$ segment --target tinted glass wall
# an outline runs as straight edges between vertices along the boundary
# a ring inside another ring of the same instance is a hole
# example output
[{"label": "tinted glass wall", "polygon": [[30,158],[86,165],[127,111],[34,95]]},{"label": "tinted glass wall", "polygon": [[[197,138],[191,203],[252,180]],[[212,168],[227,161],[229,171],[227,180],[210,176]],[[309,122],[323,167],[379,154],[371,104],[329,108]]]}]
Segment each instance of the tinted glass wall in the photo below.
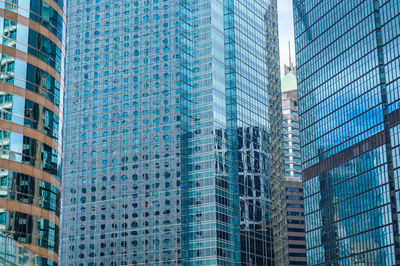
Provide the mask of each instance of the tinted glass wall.
[{"label": "tinted glass wall", "polygon": [[354,264],[392,265],[399,264],[394,255],[399,254],[398,207],[397,201],[399,185],[397,147],[397,129],[400,122],[399,109],[399,33],[399,18],[400,2],[395,0],[341,1],[300,1],[294,1],[295,28],[297,59],[302,157],[303,165],[307,251],[308,264],[342,263],[347,265]]},{"label": "tinted glass wall", "polygon": [[[190,264],[196,262],[200,265],[228,265],[246,263],[269,264],[284,251],[284,223],[272,223],[272,219],[284,219],[279,215],[272,216],[272,212],[280,210],[285,215],[284,204],[271,200],[274,194],[284,198],[283,164],[271,164],[272,153],[279,162],[280,112],[279,69],[277,35],[277,14],[275,1],[230,1],[208,0],[192,1],[170,0],[138,1],[84,1],[70,0],[68,9],[69,21],[67,68],[68,72],[66,96],[64,172],[63,185],[63,217],[61,241],[62,265],[76,265]],[[272,116],[279,117],[278,124],[271,125]]]}]

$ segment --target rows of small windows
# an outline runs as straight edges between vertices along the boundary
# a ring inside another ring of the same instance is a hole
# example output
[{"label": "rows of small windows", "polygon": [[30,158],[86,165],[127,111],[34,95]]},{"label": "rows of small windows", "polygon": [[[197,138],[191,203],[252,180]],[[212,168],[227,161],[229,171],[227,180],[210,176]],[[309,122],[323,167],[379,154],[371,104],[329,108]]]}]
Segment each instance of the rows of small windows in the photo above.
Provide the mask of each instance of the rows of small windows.
[{"label": "rows of small windows", "polygon": [[[161,164],[156,162],[155,164],[143,163],[136,165],[128,166],[123,164],[119,167],[113,166],[115,165],[96,167],[87,167],[87,163],[85,161],[83,166],[79,166],[79,169],[74,169],[74,167],[70,167],[65,169],[70,170],[68,173],[74,175],[78,174],[82,178],[89,174],[96,175],[97,173],[104,174],[108,172],[122,171],[122,173],[127,173],[131,168],[135,171],[148,171],[148,173],[144,172],[139,172],[139,176],[143,175],[143,179],[147,180],[161,177],[167,179],[173,177],[174,173],[169,171],[168,167],[176,165],[178,167],[181,165],[177,162],[172,160],[171,164],[168,163],[164,165],[164,168],[161,168]],[[199,163],[195,165],[199,171],[202,167],[205,170],[211,168],[212,164],[210,163]],[[133,180],[138,177],[136,174],[132,176]],[[177,174],[178,178],[180,175],[179,170]],[[86,183],[86,178],[81,181]],[[122,177],[126,177],[126,175],[122,175]],[[78,176],[74,177],[78,179]]]},{"label": "rows of small windows", "polygon": [[[155,88],[159,89],[160,85],[165,87],[165,89],[169,87],[168,83],[172,82],[175,75],[171,75],[167,72],[159,73],[168,69],[169,67],[168,60],[170,59],[166,56],[164,56],[162,63],[164,61],[163,69],[160,70],[160,61],[159,57],[153,57],[159,62],[153,66],[153,72],[152,79],[149,79],[151,73],[143,73],[143,77],[134,75],[133,78],[129,78],[128,75],[130,71],[128,67],[129,67],[129,62],[124,63],[122,72],[125,77],[119,77],[121,68],[118,70],[112,70],[112,74],[114,71],[113,80],[109,80],[108,76],[110,72],[106,71],[104,73],[104,77],[101,83],[106,86],[110,84],[117,85],[115,84],[123,81],[126,85],[124,87],[128,86],[128,82],[130,87],[144,87],[155,86]],[[107,88],[103,91],[98,91],[96,87],[90,87],[88,79],[89,78],[88,74],[84,74],[85,82],[82,81],[79,75],[75,81],[75,88],[85,88],[85,94],[80,96],[88,96],[92,97],[103,92],[105,94],[112,91],[113,87]],[[94,74],[93,85],[101,85],[98,79],[99,75],[96,71]],[[88,89],[93,89],[93,95],[90,95]],[[75,70],[75,72],[80,72],[78,66]],[[115,65],[115,67],[122,67],[122,65]],[[124,57],[128,58],[129,54],[124,55]],[[98,65],[94,64],[95,69],[97,69]],[[139,73],[139,70],[132,70],[135,72]],[[74,104],[79,103],[79,101],[75,101]],[[173,64],[170,66],[173,67]],[[142,95],[145,96],[146,94]]]},{"label": "rows of small windows", "polygon": [[[72,255],[67,255],[66,258],[69,264],[67,265],[92,266],[104,266],[109,265],[113,266],[126,265],[136,265],[140,264],[144,262],[149,263],[151,262],[163,264],[170,264],[174,265],[182,263],[182,259],[181,250],[177,248],[167,250],[143,253],[139,253],[134,251],[130,252],[124,250],[120,253],[116,252],[116,246],[113,251],[105,252],[99,251],[101,252],[90,251],[86,253],[80,253],[79,257],[75,257]],[[72,254],[71,252],[66,254]]]},{"label": "rows of small windows", "polygon": [[292,192],[301,193],[304,191],[302,190],[304,189],[300,188],[286,187],[286,191],[288,192]]},{"label": "rows of small windows", "polygon": [[[122,108],[126,109],[131,107],[132,112],[135,116],[139,116],[139,112],[140,108],[146,107],[146,109],[141,110],[140,116],[144,116],[152,114],[149,111],[159,112],[161,110],[150,110],[162,103],[165,106],[169,106],[169,108],[173,108],[175,104],[179,104],[179,98],[170,95],[171,91],[167,93],[168,86],[163,87],[164,90],[161,95],[161,89],[153,90],[153,95],[149,95],[148,93],[144,93],[140,98],[138,93],[139,85],[135,83],[133,92],[115,95],[112,96],[108,94],[112,92],[117,92],[117,88],[108,88],[104,90],[104,93],[102,103],[100,103],[99,98],[103,95],[93,96],[89,98],[81,97],[78,103],[75,99],[74,103],[84,104],[88,107],[82,108],[82,105],[78,105],[77,108],[73,105],[72,106],[71,115],[76,116],[81,109],[86,110],[90,109],[97,113],[100,111],[104,112],[121,110]],[[130,86],[125,78],[123,82],[126,89]],[[115,102],[115,105],[111,106],[108,102]],[[114,80],[114,83],[118,83],[122,80]],[[165,112],[169,112],[168,107]],[[97,94],[96,89],[93,93]],[[128,100],[132,100],[131,104]],[[122,113],[127,114],[127,111]],[[165,99],[162,102],[161,99]],[[118,104],[119,101],[122,104]]]},{"label": "rows of small windows", "polygon": [[[74,33],[83,31],[84,30],[88,30],[94,26],[94,28],[102,28],[107,30],[116,25],[127,25],[135,26],[137,30],[142,30],[141,26],[152,23],[153,24],[165,21],[174,21],[177,10],[177,7],[170,5],[163,5],[162,8],[154,5],[152,10],[146,8],[142,10],[137,8],[131,8],[126,6],[130,4],[121,5],[120,3],[113,3],[111,12],[109,4],[99,5],[92,9],[91,8],[81,9],[81,5],[73,5],[69,8],[75,9],[74,15],[76,19],[71,20],[71,25],[75,28]],[[93,20],[98,21],[96,24],[89,24]],[[113,23],[110,23],[110,18],[113,17]],[[85,20],[86,24],[82,23],[83,18]],[[109,34],[111,32],[106,31],[105,34]],[[100,37],[103,35],[96,34]],[[83,27],[84,24],[87,27]],[[147,31],[147,28],[143,29]]]},{"label": "rows of small windows", "polygon": [[[139,182],[139,178],[146,181],[148,184],[150,180],[156,184],[152,185],[152,189],[160,189],[156,182],[160,179],[165,181],[169,179],[173,180],[175,176],[179,178],[181,173],[178,171],[175,172],[170,171],[174,169],[168,169],[169,163],[165,169],[158,170],[161,164],[157,163],[151,164],[143,163],[139,165],[133,165],[132,168],[127,166],[123,165],[119,168],[111,166],[106,167],[102,167],[100,172],[100,169],[91,168],[87,169],[81,167],[78,172],[74,167],[64,169],[71,170],[65,173],[72,176],[71,182],[77,182],[79,179],[79,183],[86,185],[90,179],[90,178],[85,179],[87,175],[93,175],[100,174],[113,173],[111,177],[107,183],[111,183],[115,178],[114,172],[121,171],[121,177],[123,181],[128,181],[129,175],[124,174],[124,172],[127,173],[130,168],[138,173],[132,175],[132,182]],[[103,176],[101,179],[99,175],[98,181],[103,183],[107,181],[107,176]],[[178,167],[181,165],[176,161],[171,161],[171,168],[174,164]],[[96,183],[97,179],[95,177],[91,178],[91,183]],[[170,184],[167,182],[164,186],[169,187]],[[134,187],[132,189],[136,190],[140,187]],[[76,176],[76,173],[79,173],[79,176]]]},{"label": "rows of small windows", "polygon": [[[134,189],[132,190],[127,187],[122,187],[123,192],[122,196],[134,199],[147,199],[144,204],[152,207],[155,216],[159,215],[160,211],[165,210],[172,204],[171,197],[173,197],[180,194],[180,190],[176,187],[172,187],[171,190],[158,192],[158,194],[156,189],[149,189],[150,185],[146,185],[146,190],[138,190],[137,185],[133,185]],[[94,203],[99,204],[103,202],[107,202],[110,200],[115,200],[119,198],[115,193],[118,186],[111,186],[103,185],[97,193],[93,193],[97,188],[92,186],[92,193],[83,193],[78,194],[79,196],[77,201],[76,195],[68,197],[64,197],[67,202],[66,205],[75,206],[75,205],[82,206],[90,206]],[[202,196],[195,199],[191,198],[186,198],[184,204],[199,204],[202,202],[213,202],[210,196]],[[142,205],[132,204],[133,209],[137,208],[142,209]],[[154,196],[158,196],[152,201],[150,195]],[[132,217],[137,217],[137,213],[132,213]],[[81,191],[88,191],[84,186]],[[163,213],[168,215],[171,211],[167,211]],[[86,218],[82,216],[80,220],[85,220]],[[102,208],[106,211],[107,207]],[[170,182],[166,182],[167,185]],[[199,215],[200,218],[203,215]]]},{"label": "rows of small windows", "polygon": [[[82,60],[89,61],[91,58],[81,58],[81,55],[86,56],[91,53],[91,48],[93,46],[92,51],[97,52],[93,58],[96,62],[101,58],[107,59],[113,55],[110,50],[119,51],[123,49],[124,53],[116,53],[127,55],[130,51],[134,57],[133,58],[127,57],[131,60],[145,56],[148,58],[143,58],[145,63],[158,62],[147,56],[154,56],[157,54],[170,52],[171,48],[171,44],[175,43],[179,40],[173,37],[172,32],[167,30],[174,26],[168,23],[160,24],[162,23],[148,27],[152,30],[147,33],[138,31],[130,33],[130,26],[128,25],[122,28],[124,32],[120,35],[117,35],[121,27],[117,27],[111,32],[113,33],[112,38],[107,36],[111,33],[109,29],[105,31],[106,35],[104,39],[99,39],[99,31],[94,31],[93,34],[95,38],[91,37],[89,31],[82,36],[79,34],[73,36],[74,40],[84,39],[86,44],[81,46],[72,46],[75,50],[73,54],[77,56],[73,58],[74,62],[78,62]],[[98,63],[93,64],[95,70],[99,67]],[[98,54],[99,50],[104,50],[105,54]],[[85,65],[85,69],[89,70],[90,65]],[[94,45],[88,46],[91,41]],[[124,21],[130,23],[128,18]],[[100,24],[95,25],[100,28]],[[138,25],[135,30],[139,30]],[[115,44],[111,47],[111,42]],[[148,25],[148,21],[144,25]],[[75,43],[80,44],[80,41]],[[165,16],[168,16],[167,12]],[[105,66],[108,67],[107,63]]]},{"label": "rows of small windows", "polygon": [[287,214],[289,216],[304,216],[304,213],[302,212],[288,211]]},{"label": "rows of small windows", "polygon": [[287,208],[302,209],[304,208],[304,205],[302,204],[288,203],[287,204]]},{"label": "rows of small windows", "polygon": [[[154,176],[158,178],[161,176],[168,177],[172,175],[168,172],[168,168],[175,165],[179,167],[179,162],[175,161],[175,158],[168,158],[171,154],[166,153],[161,157],[163,150],[158,151],[161,153],[152,153],[152,159],[146,153],[141,157],[144,159],[137,162],[138,156],[136,155],[132,157],[132,162],[135,164],[127,164],[128,159],[127,155],[128,149],[124,148],[122,160],[118,154],[113,153],[104,158],[101,158],[95,155],[97,154],[101,155],[94,150],[88,154],[83,148],[82,153],[83,156],[75,157],[70,160],[69,155],[65,158],[71,162],[67,167],[75,173],[79,173],[86,174],[91,168],[96,167],[103,172],[109,169],[119,169],[123,172],[133,169],[133,170],[137,169],[153,167]],[[83,164],[77,164],[76,158],[84,159]],[[142,145],[140,149],[149,150],[149,146]],[[124,142],[113,143],[113,146],[118,146]],[[86,160],[92,162],[90,167]],[[198,166],[193,166],[195,167],[201,169],[201,164]],[[138,153],[140,148],[136,147]],[[89,154],[88,159],[84,158]],[[107,148],[103,152],[107,153]],[[75,152],[71,154],[74,156]],[[172,149],[175,146],[171,146]],[[161,170],[154,170],[159,169]]]},{"label": "rows of small windows", "polygon": [[[176,230],[181,227],[179,224],[179,218],[171,216],[170,218],[172,223],[168,224],[161,223],[156,226],[149,225],[153,219],[146,217],[146,222],[142,223],[139,219],[133,220],[126,220],[123,223],[98,220],[87,221],[78,225],[75,229],[72,227],[67,229],[69,234],[68,239],[63,240],[62,246],[68,247],[69,252],[77,258],[83,258],[88,255],[89,251],[93,250],[93,245],[97,251],[100,257],[111,255],[120,255],[127,251],[134,254],[141,255],[158,251],[168,250],[180,246],[180,240],[176,235]],[[203,230],[204,237],[215,236],[215,230],[213,234],[207,230]],[[91,230],[81,231],[77,230],[80,228],[84,230],[85,225]],[[201,239],[201,235],[196,238]],[[77,248],[79,245],[79,251]]]},{"label": "rows of small windows", "polygon": [[288,200],[303,201],[303,197],[301,196],[291,195],[287,195],[286,198]]},{"label": "rows of small windows", "polygon": [[[69,158],[70,154],[66,158],[71,166],[76,165],[80,167],[83,165],[77,164],[76,158],[80,158],[86,161],[86,159],[92,161],[93,166],[97,165],[102,168],[111,166],[116,167],[121,167],[121,171],[126,171],[130,168],[135,169],[149,164],[154,165],[155,169],[159,169],[163,167],[168,167],[175,164],[170,160],[173,160],[180,155],[178,151],[164,153],[170,149],[178,148],[177,144],[173,141],[169,142],[162,142],[163,147],[158,147],[157,143],[151,145],[148,143],[136,143],[135,141],[133,146],[129,145],[128,140],[114,141],[107,141],[103,139],[105,141],[92,141],[91,145],[92,149],[88,151],[87,148],[76,150],[72,153],[72,156],[80,155],[79,157]],[[119,152],[114,152],[110,149],[122,145],[127,145]],[[78,148],[78,146],[74,143],[66,148]],[[88,147],[88,142],[84,142],[81,147]],[[102,144],[110,146],[106,148],[99,146]],[[127,165],[128,161],[135,164]],[[139,156],[138,152],[145,152]],[[87,169],[87,164],[82,167]],[[208,148],[211,145],[207,145]],[[100,156],[105,158],[98,157]]]},{"label": "rows of small windows", "polygon": [[[131,105],[128,103],[121,104],[116,103],[111,109],[108,105],[104,106],[101,113],[96,106],[91,114],[91,130],[94,131],[99,127],[107,128],[111,126],[114,126],[119,124],[126,125],[128,121],[134,125],[128,127],[135,127],[132,131],[134,135],[139,135],[141,133],[149,134],[151,130],[147,128],[170,123],[172,127],[174,121],[180,121],[179,113],[174,113],[175,110],[179,111],[175,105],[174,101],[165,100],[161,101],[160,97],[158,101],[157,101],[153,102],[152,107],[146,101],[140,106],[136,100]],[[83,117],[77,112],[73,113],[69,113],[68,119],[79,123],[82,118],[82,128],[87,132],[89,132],[89,121],[88,112],[85,112]],[[148,125],[144,128],[138,130],[139,124]],[[118,101],[119,96],[115,96],[113,100]],[[168,130],[170,126],[168,127],[163,127],[163,130]],[[154,132],[159,132],[160,130],[153,129]],[[132,119],[128,120],[128,116],[132,116]]]},{"label": "rows of small windows", "polygon": [[[104,149],[100,150],[103,147],[99,146],[108,142],[106,141],[103,143],[102,139],[117,136],[124,138],[117,141],[112,141],[113,146],[120,144],[124,144],[125,146],[122,152],[125,153],[135,153],[140,151],[153,150],[162,150],[164,146],[173,147],[176,143],[175,139],[179,140],[178,136],[173,136],[174,139],[170,138],[168,133],[179,127],[179,123],[173,127],[170,126],[156,127],[151,131],[161,134],[159,135],[134,135],[128,134],[128,129],[120,129],[122,132],[115,130],[110,131],[106,130],[99,134],[95,131],[91,134],[83,133],[80,138],[81,140],[77,143],[72,144],[73,148],[80,149],[76,151],[81,151],[83,155],[88,155],[87,148],[90,142],[90,147],[96,148],[96,150],[91,151],[90,155],[94,155],[102,153],[106,156],[110,151]],[[153,153],[152,159],[163,158],[157,153]],[[203,149],[211,146],[204,144],[196,147],[203,147]],[[109,128],[110,130],[116,127],[111,125]]]},{"label": "rows of small windows", "polygon": [[[171,192],[166,192],[158,198],[159,194],[155,193],[142,193],[139,195],[133,197],[132,203],[128,204],[127,199],[131,193],[124,191],[122,195],[117,193],[115,188],[113,191],[109,191],[105,194],[114,202],[120,203],[122,207],[117,206],[109,200],[101,200],[93,201],[98,205],[86,204],[85,196],[80,197],[82,202],[77,203],[70,200],[66,204],[66,219],[70,221],[82,221],[78,223],[83,225],[85,221],[95,220],[97,214],[97,219],[109,221],[117,219],[116,221],[127,220],[136,220],[140,217],[150,217],[149,220],[153,219],[152,223],[160,223],[159,219],[166,219],[164,224],[170,224],[169,219],[173,218],[171,215],[171,211],[175,211],[174,208],[177,207],[176,212],[180,213],[179,208],[180,200],[175,196],[180,195],[180,190],[176,190]],[[199,198],[199,201],[206,199],[208,196]],[[121,219],[118,219],[118,213],[121,213]],[[204,215],[195,215],[200,219]],[[74,216],[74,212],[82,216]],[[79,213],[77,209],[81,210]]]},{"label": "rows of small windows", "polygon": [[[136,77],[132,83],[126,78],[116,79],[115,76],[111,83],[115,86],[120,83],[123,84],[124,92],[122,96],[122,88],[108,87],[109,83],[107,79],[103,85],[107,86],[102,92],[93,87],[93,93],[89,95],[91,88],[85,86],[80,92],[72,92],[81,98],[74,98],[74,100],[71,104],[73,108],[71,111],[75,111],[82,107],[79,104],[88,104],[91,109],[96,109],[102,106],[106,110],[111,107],[108,103],[117,98],[124,101],[128,101],[127,97],[130,97],[132,101],[132,106],[139,107],[139,100],[144,101],[140,104],[154,105],[161,102],[159,98],[161,96],[166,99],[170,99],[171,103],[175,102],[179,103],[180,99],[172,94],[173,91],[168,92],[169,89],[167,84],[163,82],[162,87],[157,83],[155,87],[151,88],[148,92],[141,94],[143,95],[138,94],[139,87],[148,88],[151,84],[141,82],[140,84]],[[119,94],[115,95],[110,95],[111,92],[118,92],[119,89]],[[130,92],[125,92],[130,87],[134,89]],[[129,107],[129,103],[125,103],[123,107]],[[80,87],[77,83],[76,87]],[[78,104],[76,107],[75,104]]]},{"label": "rows of small windows", "polygon": [[289,219],[287,220],[288,222],[288,226],[290,226],[290,224],[296,224],[303,225],[305,224],[304,219],[300,220]]},{"label": "rows of small windows", "polygon": [[[171,131],[179,127],[179,124],[175,122],[181,117],[175,115],[173,121],[169,121],[171,116],[155,116],[150,119],[145,119],[150,117],[148,116],[143,116],[141,117],[133,116],[132,120],[135,121],[131,124],[127,124],[125,120],[121,121],[117,119],[120,118],[119,113],[114,113],[109,116],[104,114],[99,124],[100,128],[99,129],[96,122],[91,125],[92,129],[89,131],[88,122],[82,124],[83,131],[79,133],[71,134],[71,138],[74,140],[80,140],[82,146],[89,140],[98,140],[110,136],[119,136],[122,138],[125,145],[131,144],[125,148],[131,148],[132,144],[139,145],[149,145],[161,142],[162,143],[172,144]],[[145,125],[145,129],[140,129],[137,127],[139,122],[136,118],[141,118],[143,119],[140,124]],[[122,119],[127,119],[129,115],[125,112],[122,116]],[[153,148],[155,149],[162,148],[158,146]],[[179,134],[175,137],[179,140]],[[129,140],[129,136],[134,139]],[[99,116],[93,116],[94,119]],[[120,128],[116,128],[116,126],[120,126]],[[133,130],[128,128],[133,127]],[[109,121],[108,118],[112,118]]]}]

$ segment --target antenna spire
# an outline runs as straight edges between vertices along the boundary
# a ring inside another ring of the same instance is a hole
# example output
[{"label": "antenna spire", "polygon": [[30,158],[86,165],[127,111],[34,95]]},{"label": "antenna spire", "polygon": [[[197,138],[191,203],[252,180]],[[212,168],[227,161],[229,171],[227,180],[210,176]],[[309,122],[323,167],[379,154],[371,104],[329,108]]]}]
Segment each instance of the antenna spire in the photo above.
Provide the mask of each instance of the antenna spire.
[{"label": "antenna spire", "polygon": [[289,73],[291,73],[295,75],[296,75],[296,68],[293,63],[292,60],[291,49],[291,45],[290,41],[288,41],[289,47],[289,65],[284,64],[284,73],[285,75]]}]

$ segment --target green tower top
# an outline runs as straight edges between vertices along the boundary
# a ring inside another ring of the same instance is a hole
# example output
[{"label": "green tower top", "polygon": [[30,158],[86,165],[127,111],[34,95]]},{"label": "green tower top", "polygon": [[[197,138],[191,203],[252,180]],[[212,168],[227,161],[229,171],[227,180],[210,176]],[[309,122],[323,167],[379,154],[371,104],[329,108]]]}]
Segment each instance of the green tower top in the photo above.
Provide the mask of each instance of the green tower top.
[{"label": "green tower top", "polygon": [[289,43],[289,66],[285,65],[284,66],[284,74],[285,74],[281,82],[281,90],[282,92],[286,92],[290,91],[297,90],[297,89],[296,68],[293,63],[291,59],[291,55],[290,40]]},{"label": "green tower top", "polygon": [[281,82],[281,90],[282,92],[286,92],[290,91],[297,90],[297,81],[296,77],[293,73],[289,72],[283,78]]}]

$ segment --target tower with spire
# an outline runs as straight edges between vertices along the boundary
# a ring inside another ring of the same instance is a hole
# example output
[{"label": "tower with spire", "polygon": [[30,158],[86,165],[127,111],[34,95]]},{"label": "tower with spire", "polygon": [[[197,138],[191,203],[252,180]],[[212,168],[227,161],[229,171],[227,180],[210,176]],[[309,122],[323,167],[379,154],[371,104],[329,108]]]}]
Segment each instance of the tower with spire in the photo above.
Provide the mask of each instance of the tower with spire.
[{"label": "tower with spire", "polygon": [[[302,185],[301,162],[299,127],[298,102],[296,72],[296,68],[292,62],[291,51],[289,41],[289,65],[284,65],[284,76],[281,82],[282,100],[283,139],[284,143],[285,179],[288,228],[289,258],[289,266],[294,265],[306,265],[306,252],[305,248],[304,217]],[[291,256],[294,254],[301,254],[301,256]]]}]

